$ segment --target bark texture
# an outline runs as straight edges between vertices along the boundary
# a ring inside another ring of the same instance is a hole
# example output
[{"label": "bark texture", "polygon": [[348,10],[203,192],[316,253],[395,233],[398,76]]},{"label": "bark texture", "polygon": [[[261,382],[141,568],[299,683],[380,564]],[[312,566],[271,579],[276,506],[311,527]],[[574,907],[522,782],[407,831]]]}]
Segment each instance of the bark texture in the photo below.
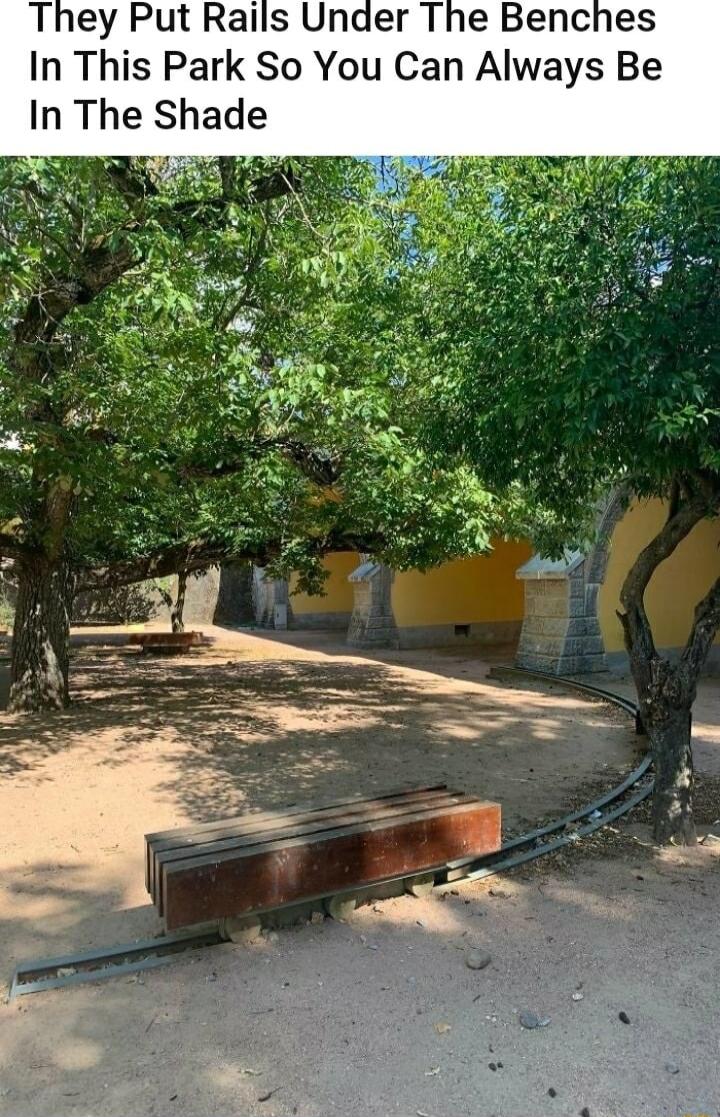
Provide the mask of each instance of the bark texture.
[{"label": "bark texture", "polygon": [[630,654],[631,669],[637,687],[641,717],[651,745],[655,777],[652,811],[654,840],[659,844],[693,845],[696,841],[693,807],[694,778],[691,735],[692,710],[696,689],[696,680],[682,663],[675,665],[656,654],[649,660],[636,651]]},{"label": "bark texture", "polygon": [[171,611],[171,625],[173,633],[180,633],[184,632],[184,623],[183,616],[185,601],[188,575],[186,570],[181,570],[178,575],[178,586],[176,599]]},{"label": "bark texture", "polygon": [[68,644],[73,592],[73,578],[68,566],[63,562],[52,563],[44,559],[26,559],[19,564],[17,574],[18,588],[13,640],[9,708],[11,712],[35,712],[48,709],[61,709],[68,705]]}]

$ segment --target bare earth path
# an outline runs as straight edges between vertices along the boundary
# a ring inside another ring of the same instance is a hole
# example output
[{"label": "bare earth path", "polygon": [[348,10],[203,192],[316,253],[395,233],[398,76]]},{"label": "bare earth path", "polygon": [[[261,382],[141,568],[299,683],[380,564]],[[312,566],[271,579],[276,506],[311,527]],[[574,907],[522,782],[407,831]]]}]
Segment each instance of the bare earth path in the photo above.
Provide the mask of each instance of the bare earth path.
[{"label": "bare earth path", "polygon": [[[0,1007],[0,1114],[118,1114],[427,1114],[431,1117],[571,1115],[587,1106],[593,1117],[719,1113],[720,859],[708,849],[659,857],[629,838],[612,860],[569,857],[568,862],[460,890],[458,896],[387,900],[361,910],[351,923],[300,926],[251,947],[223,946],[138,978],[29,998]],[[0,819],[0,981],[23,959],[130,940],[160,929],[143,887],[142,833],[226,814],[440,779],[502,802],[506,825],[514,830],[567,809],[582,784],[612,779],[633,764],[637,742],[625,722],[604,707],[554,690],[517,692],[485,681],[487,664],[472,654],[407,653],[353,658],[328,637],[266,639],[218,631],[215,647],[197,658],[146,660],[120,650],[83,650],[73,663],[76,705],[67,713],[21,721],[0,713]],[[720,774],[718,688],[706,684],[698,708],[699,767]],[[480,973],[464,965],[471,944],[489,948],[494,962]],[[516,1015],[525,1008],[552,1019],[547,1028],[528,1033]]]}]

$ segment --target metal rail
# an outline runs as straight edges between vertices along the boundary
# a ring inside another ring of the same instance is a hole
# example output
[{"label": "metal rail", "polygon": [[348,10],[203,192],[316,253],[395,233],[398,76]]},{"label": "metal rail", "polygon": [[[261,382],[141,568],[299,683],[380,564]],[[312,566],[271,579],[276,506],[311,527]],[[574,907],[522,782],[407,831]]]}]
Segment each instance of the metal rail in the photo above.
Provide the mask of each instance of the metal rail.
[{"label": "metal rail", "polygon": [[21,964],[14,972],[8,996],[10,1001],[21,995],[74,985],[142,971],[172,962],[182,952],[218,944],[223,941],[216,926],[202,931],[180,933],[82,953],[54,957]]},{"label": "metal rail", "polygon": [[[652,762],[649,752],[639,766],[618,785],[591,803],[547,825],[512,839],[502,845],[498,852],[475,859],[470,858],[454,862],[447,866],[445,879],[435,880],[440,887],[476,880],[516,867],[571,844],[609,824],[627,813],[651,794],[654,780],[648,775]],[[491,668],[490,677],[515,679],[523,677],[542,682],[559,684],[563,687],[601,699],[623,710],[635,719],[636,734],[644,735],[644,728],[636,704],[630,699],[596,686],[544,672],[508,667]],[[544,843],[543,838],[565,831],[564,835]],[[640,790],[628,798],[628,794],[647,776]],[[576,828],[572,825],[584,819],[585,824]]]},{"label": "metal rail", "polygon": [[[618,785],[589,804],[550,823],[509,840],[496,853],[454,861],[435,871],[435,883],[440,890],[481,879],[519,866],[574,843],[625,815],[647,797],[653,789],[650,754]],[[8,1000],[24,995],[142,971],[170,963],[181,953],[219,944],[224,941],[216,926],[190,933],[181,933],[89,952],[46,959],[20,965],[13,975]],[[490,677],[512,679],[524,677],[543,682],[550,682],[613,704],[634,718],[637,732],[644,733],[637,706],[630,699],[595,686],[548,673],[505,667],[494,667]],[[387,884],[404,878],[393,878],[379,883]],[[345,890],[350,894],[358,891],[357,887]]]}]

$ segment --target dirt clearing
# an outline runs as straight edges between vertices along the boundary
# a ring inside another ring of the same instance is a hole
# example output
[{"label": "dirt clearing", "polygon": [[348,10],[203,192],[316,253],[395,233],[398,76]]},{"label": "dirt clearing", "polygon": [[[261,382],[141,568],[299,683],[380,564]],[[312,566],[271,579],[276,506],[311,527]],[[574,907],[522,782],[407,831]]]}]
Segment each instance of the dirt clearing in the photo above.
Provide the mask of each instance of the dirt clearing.
[{"label": "dirt clearing", "polygon": [[[475,1111],[505,1117],[578,1113],[586,1105],[593,1117],[717,1112],[720,1101],[718,1066],[718,858],[707,849],[655,858],[639,841],[613,861],[584,859],[462,890],[457,896],[387,900],[360,910],[351,923],[300,926],[251,947],[222,946],[141,977],[28,998],[0,1008],[0,1113],[14,1115],[85,1114],[400,1114],[449,1117]],[[230,814],[438,780],[502,802],[506,829],[514,831],[569,808],[579,787],[633,766],[639,744],[627,722],[604,706],[553,688],[516,690],[484,680],[487,663],[475,654],[402,653],[372,658],[348,655],[328,638],[293,642],[222,633],[214,649],[194,656],[161,661],[116,649],[79,651],[73,665],[75,706],[65,713],[21,720],[2,714],[0,813],[4,823],[0,901],[0,977],[7,978],[19,960],[125,942],[160,930],[143,888],[143,832]],[[709,772],[718,766],[717,693],[709,683],[701,696],[700,755]],[[490,950],[493,964],[479,973],[464,965],[471,945]],[[517,1014],[526,1010],[551,1019],[546,1028],[525,1031]]]}]

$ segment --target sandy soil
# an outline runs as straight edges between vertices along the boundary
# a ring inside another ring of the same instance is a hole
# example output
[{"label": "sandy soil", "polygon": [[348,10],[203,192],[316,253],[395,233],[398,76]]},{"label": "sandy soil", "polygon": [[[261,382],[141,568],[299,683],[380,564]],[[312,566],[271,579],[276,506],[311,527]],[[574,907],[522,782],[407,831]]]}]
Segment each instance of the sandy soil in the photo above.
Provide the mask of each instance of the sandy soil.
[{"label": "sandy soil", "polygon": [[[628,841],[607,858],[567,857],[566,862],[424,900],[394,899],[361,909],[350,923],[300,926],[250,947],[224,945],[145,976],[28,998],[0,1007],[0,1113],[20,1117],[56,1114],[374,1114],[577,1115],[585,1105],[593,1117],[718,1113],[720,1106],[718,968],[720,859],[708,849],[655,856],[645,841]],[[509,830],[564,810],[588,781],[608,782],[633,764],[637,742],[624,720],[607,708],[553,689],[516,691],[485,681],[487,663],[476,655],[413,652],[373,657],[348,656],[330,637],[268,639],[220,632],[212,651],[176,660],[152,660],[116,649],[80,651],[73,665],[75,707],[64,714],[21,720],[0,714],[0,810],[5,838],[0,856],[0,977],[8,976],[19,960],[129,940],[160,929],[143,887],[142,836],[145,831],[235,812],[439,779],[501,801]],[[704,685],[697,710],[698,766],[720,774],[718,684]],[[494,962],[481,973],[465,967],[470,945],[489,948]],[[523,1009],[551,1018],[547,1028],[526,1032],[517,1020]]]}]

